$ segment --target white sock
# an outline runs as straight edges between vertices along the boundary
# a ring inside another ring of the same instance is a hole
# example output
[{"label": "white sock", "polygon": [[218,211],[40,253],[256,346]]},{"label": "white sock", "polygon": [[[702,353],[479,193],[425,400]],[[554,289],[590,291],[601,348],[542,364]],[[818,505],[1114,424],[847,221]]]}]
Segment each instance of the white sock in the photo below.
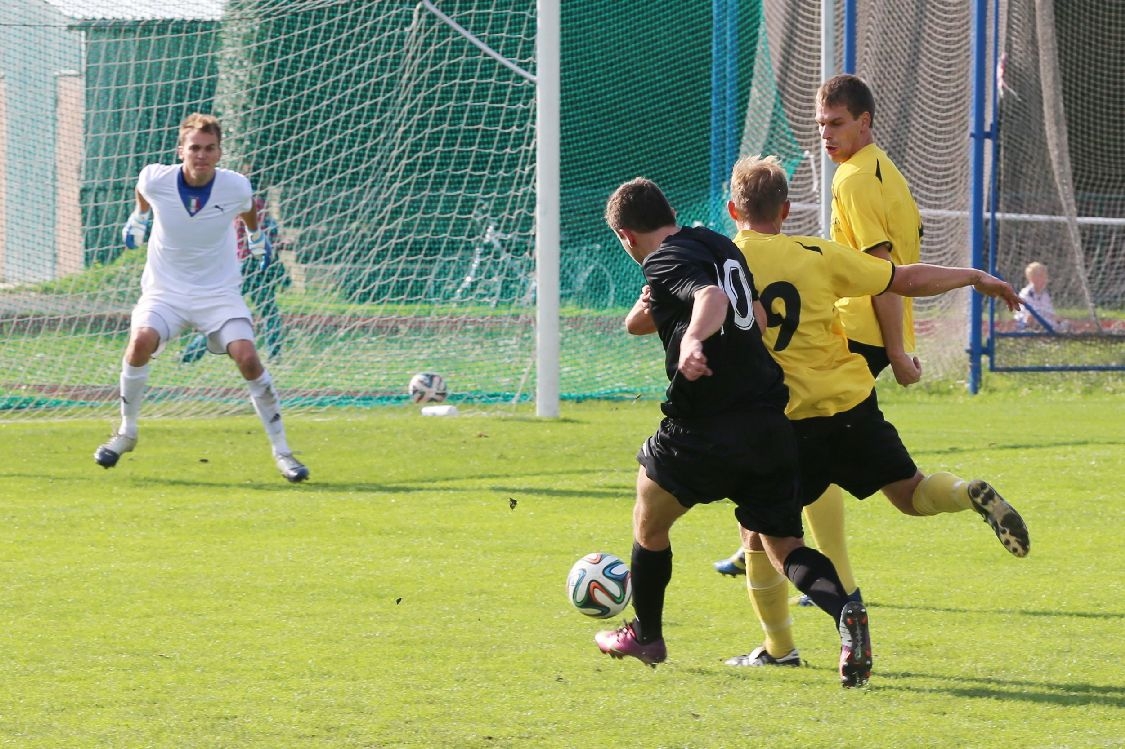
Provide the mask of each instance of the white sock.
[{"label": "white sock", "polygon": [[119,383],[121,403],[120,408],[122,420],[118,432],[133,438],[137,437],[139,416],[149,373],[149,364],[138,367],[134,367],[123,360]]},{"label": "white sock", "polygon": [[247,381],[253,406],[265,429],[275,455],[290,453],[281,414],[280,401],[268,371],[263,371],[262,375],[254,381]]}]

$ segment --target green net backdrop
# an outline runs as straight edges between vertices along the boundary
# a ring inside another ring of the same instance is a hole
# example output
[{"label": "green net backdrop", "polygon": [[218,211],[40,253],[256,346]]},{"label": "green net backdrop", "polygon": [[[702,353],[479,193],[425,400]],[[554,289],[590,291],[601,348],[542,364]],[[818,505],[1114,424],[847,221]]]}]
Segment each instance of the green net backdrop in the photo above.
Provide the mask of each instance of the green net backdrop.
[{"label": "green net backdrop", "polygon": [[[333,406],[402,403],[412,373],[433,370],[447,377],[454,402],[464,405],[525,402],[535,394],[535,6],[525,1],[354,2],[338,0],[202,0],[177,11],[150,0],[19,0],[0,9],[0,418],[113,414],[130,309],[137,300],[143,253],[122,249],[119,229],[130,211],[136,175],[144,163],[173,161],[177,123],[191,111],[212,112],[224,121],[224,166],[247,171],[279,224],[277,243],[288,277],[277,291],[283,338],[269,365],[290,411],[319,411]],[[797,201],[815,202],[815,155],[819,150],[810,104],[819,76],[819,6],[761,0],[692,3],[574,0],[561,4],[561,392],[563,399],[659,397],[665,385],[658,341],[628,337],[620,324],[642,285],[642,275],[601,222],[605,198],[618,184],[639,174],[658,181],[678,209],[681,221],[731,231],[723,212],[725,174],[737,153],[776,152],[792,171]],[[894,13],[861,1],[860,72],[873,79],[882,109],[879,136],[911,181],[928,222],[924,259],[965,264],[966,248],[968,12],[962,3],[901,3]],[[182,363],[186,334],[154,361],[145,416],[247,412],[245,387],[225,356]],[[923,353],[947,364],[928,373],[963,369],[965,294],[924,306]],[[815,206],[796,209],[794,230],[816,234]],[[1117,272],[1116,255],[1106,250],[1095,265]],[[1120,13],[1106,12],[1102,27],[1120,26]]]},{"label": "green net backdrop", "polygon": [[[167,16],[114,2],[28,3],[3,9],[6,195],[17,196],[31,183],[60,183],[63,169],[80,174],[74,196],[49,187],[19,225],[8,221],[4,235],[4,287],[0,292],[0,404],[4,418],[45,411],[57,415],[115,412],[117,376],[143,257],[120,247],[120,226],[131,209],[136,174],[145,163],[173,159],[177,122],[192,110],[216,113],[224,122],[224,167],[248,170],[280,225],[279,244],[290,282],[278,293],[284,332],[280,356],[268,362],[289,409],[320,409],[334,405],[402,402],[410,375],[428,369],[445,375],[456,403],[507,403],[527,400],[535,391],[534,267],[535,85],[535,36],[534,5],[518,0],[437,3],[444,13],[511,65],[503,65],[417,3],[233,0]],[[664,385],[658,342],[627,337],[620,324],[643,279],[601,220],[604,199],[618,183],[641,174],[660,181],[689,223],[710,218],[712,14],[706,3],[660,7],[633,0],[615,4],[611,14],[596,2],[565,3],[562,16],[561,389],[563,398],[660,396]],[[186,335],[154,361],[145,415],[187,415],[246,410],[243,388],[231,363],[221,356],[181,364]],[[749,45],[732,57],[744,100],[755,50]],[[736,23],[750,37],[758,21],[751,5]],[[27,175],[14,174],[16,162],[30,164]]]}]

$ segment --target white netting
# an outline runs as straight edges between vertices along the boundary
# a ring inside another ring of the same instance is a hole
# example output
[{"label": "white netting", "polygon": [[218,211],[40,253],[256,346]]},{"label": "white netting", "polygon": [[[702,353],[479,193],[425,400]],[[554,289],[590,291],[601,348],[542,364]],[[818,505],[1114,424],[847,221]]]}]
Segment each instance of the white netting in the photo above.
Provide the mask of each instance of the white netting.
[{"label": "white netting", "polygon": [[[971,4],[953,1],[914,3],[858,2],[856,72],[872,86],[876,101],[874,131],[877,143],[887,151],[908,181],[923,217],[922,261],[948,265],[969,265],[968,214],[970,169],[968,139],[971,111]],[[814,116],[814,97],[821,80],[821,11],[819,3],[791,3],[780,0],[764,0],[765,23],[759,44],[764,46],[770,60],[759,60],[754,85],[759,91],[776,91],[776,97],[763,96],[748,109],[743,153],[769,150],[779,153],[793,171],[792,198],[796,205],[786,228],[787,232],[821,235],[819,202],[821,144]],[[929,377],[963,373],[966,367],[964,352],[969,311],[967,292],[955,292],[942,297],[915,300],[918,349]],[[843,12],[838,16],[836,50],[842,56]],[[780,135],[762,143],[763,122],[770,122],[769,131]],[[842,70],[842,60],[837,59],[834,67]]]},{"label": "white netting", "polygon": [[994,261],[999,271],[1020,288],[1026,284],[1025,267],[1034,260],[1049,266],[1049,293],[1066,330],[1063,336],[1042,336],[1039,324],[1021,332],[1007,314],[996,313],[996,364],[1001,367],[1062,368],[1125,367],[1125,181],[1125,133],[1111,124],[1125,116],[1125,93],[1120,72],[1125,64],[1125,6],[1119,3],[1056,3],[1043,0],[1009,0],[1002,70],[999,177],[996,196],[999,213]]},{"label": "white netting", "polygon": [[[1125,63],[1125,6],[1119,4],[1055,3],[1050,0],[1002,0],[987,7],[987,65],[990,86],[996,59],[1003,85],[996,181],[991,140],[985,143],[985,185],[998,211],[995,269],[1019,288],[1025,284],[1024,267],[1034,259],[1049,265],[1055,307],[1069,319],[1067,339],[1045,342],[1007,336],[1014,322],[1006,311],[995,314],[994,338],[997,368],[1013,362],[1052,368],[1125,367],[1123,308],[1125,304],[1125,151],[1125,134],[1108,124],[1125,114],[1120,71]],[[942,264],[969,265],[970,135],[972,131],[973,4],[961,2],[862,2],[858,2],[856,72],[871,84],[876,96],[875,136],[908,179],[925,221],[922,260]],[[767,151],[779,154],[793,172],[793,197],[798,204],[787,229],[819,235],[819,140],[813,117],[813,97],[821,78],[820,4],[767,0],[742,148],[743,153]],[[930,375],[959,375],[965,371],[969,321],[968,291],[916,301],[919,349]],[[843,17],[837,13],[836,70],[842,67]],[[994,117],[990,96],[984,105],[986,129]],[[993,37],[994,18],[1001,37],[998,50]]]},{"label": "white netting", "polygon": [[[528,371],[534,358],[532,237],[534,208],[534,83],[509,71],[419,4],[237,0],[212,7],[136,11],[123,3],[67,1],[4,8],[6,147],[1,149],[8,196],[22,194],[18,223],[3,230],[3,290],[0,301],[7,337],[0,358],[2,393],[10,410],[47,407],[57,414],[114,409],[117,376],[144,253],[122,253],[120,234],[138,171],[144,163],[173,161],[177,122],[190,111],[214,112],[224,121],[224,167],[246,168],[280,226],[276,237],[289,277],[281,296],[279,353],[268,363],[291,409],[402,400],[411,374],[423,370],[441,371],[459,392],[483,401],[523,399],[534,387]],[[152,368],[145,415],[246,411],[246,393],[229,359],[211,356],[181,364],[188,336],[171,343]],[[535,13],[526,3],[500,0],[486,7],[462,9],[458,21],[515,66],[534,70]]]},{"label": "white netting", "polygon": [[[423,370],[443,373],[459,402],[513,402],[535,393],[535,287],[532,274],[535,203],[535,6],[524,0],[350,1],[344,0],[203,0],[180,8],[153,0],[32,0],[0,4],[0,383],[2,416],[114,414],[119,365],[144,257],[121,251],[120,228],[129,212],[136,176],[143,164],[173,160],[177,123],[190,111],[216,112],[225,122],[225,166],[248,169],[275,217],[289,284],[278,295],[278,316],[259,313],[259,335],[281,334],[280,355],[269,364],[289,410],[319,410],[333,405],[403,402],[409,376]],[[742,0],[718,15],[708,3],[641,4],[611,8],[595,0],[575,0],[562,6],[561,391],[564,398],[659,396],[665,384],[657,342],[624,335],[620,322],[643,278],[602,223],[604,199],[618,184],[641,174],[659,182],[687,224],[723,215],[713,166],[731,157],[715,97],[721,79],[746,111],[741,150],[777,153],[794,172],[792,231],[818,234],[819,143],[813,118],[813,95],[820,80],[820,3]],[[1103,330],[1125,304],[1120,130],[1123,33],[1121,4],[1059,4],[1054,10],[1056,72],[1052,74],[1044,0],[1004,0],[1003,48],[1008,54],[998,196],[1002,219],[998,268],[1015,281],[1031,255],[1051,265],[1057,304]],[[924,260],[962,265],[968,262],[971,3],[859,1],[858,72],[870,81],[877,95],[876,137],[909,179],[925,220]],[[230,362],[215,356],[181,365],[186,335],[154,366],[145,416],[248,412],[245,390]],[[919,347],[930,376],[964,373],[968,295],[962,292],[918,304]],[[730,25],[712,36],[719,15]]]}]

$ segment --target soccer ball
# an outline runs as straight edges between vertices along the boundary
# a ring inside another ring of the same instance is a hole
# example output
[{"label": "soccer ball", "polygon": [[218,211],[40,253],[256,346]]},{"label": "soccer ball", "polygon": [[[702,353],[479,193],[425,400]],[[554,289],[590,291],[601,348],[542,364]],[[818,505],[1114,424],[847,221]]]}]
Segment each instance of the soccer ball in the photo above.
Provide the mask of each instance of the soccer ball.
[{"label": "soccer ball", "polygon": [[436,373],[424,372],[413,375],[408,386],[408,392],[411,399],[414,403],[439,403],[445,400],[448,394],[446,382],[442,376]]},{"label": "soccer ball", "polygon": [[623,561],[614,555],[606,553],[591,553],[578,560],[571,569],[567,579],[567,594],[570,601],[582,614],[597,618],[609,618],[620,614],[631,600],[632,590],[631,573]]}]

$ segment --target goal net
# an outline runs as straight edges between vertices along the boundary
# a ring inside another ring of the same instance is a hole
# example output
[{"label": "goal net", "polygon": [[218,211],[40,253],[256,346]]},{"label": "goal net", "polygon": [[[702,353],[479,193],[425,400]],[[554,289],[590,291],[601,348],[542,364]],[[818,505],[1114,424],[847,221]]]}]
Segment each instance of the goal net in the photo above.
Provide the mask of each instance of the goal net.
[{"label": "goal net", "polygon": [[[288,278],[276,293],[279,326],[267,326],[252,294],[261,352],[271,352],[270,330],[280,330],[277,356],[267,361],[290,413],[338,406],[404,403],[410,375],[427,370],[442,373],[459,405],[524,403],[536,392],[535,183],[535,5],[521,0],[355,3],[342,0],[202,0],[178,11],[149,0],[36,0],[0,8],[0,74],[5,139],[0,144],[0,197],[9,199],[0,231],[0,419],[37,414],[115,416],[118,373],[144,256],[121,248],[120,229],[131,208],[136,175],[147,162],[173,162],[177,123],[190,111],[214,112],[224,121],[224,167],[247,170],[277,223],[277,243]],[[712,209],[708,170],[712,13],[705,4],[655,6],[636,0],[618,3],[612,14],[592,0],[563,8],[559,390],[563,399],[660,397],[665,383],[658,341],[625,335],[621,321],[643,285],[643,276],[603,224],[604,200],[617,185],[640,174],[660,181],[688,223],[709,217]],[[228,359],[212,356],[184,363],[192,338],[189,333],[169,345],[152,367],[144,416],[243,413],[248,409],[243,386]],[[744,97],[753,60],[749,53],[732,56]],[[759,15],[750,11],[737,20],[738,35],[751,35]],[[682,46],[656,43],[671,25],[678,26]],[[622,53],[644,40],[651,53],[625,61]],[[648,101],[642,117],[622,109],[625,100]],[[660,104],[674,90],[679,106]]]},{"label": "goal net", "polygon": [[[1024,268],[1033,260],[1049,265],[1054,306],[1067,322],[1065,337],[1020,329],[1007,311],[989,309],[987,335],[994,347],[994,369],[1016,367],[1064,369],[1123,368],[1125,299],[1125,176],[1115,164],[1125,163],[1125,135],[1106,124],[1124,109],[1119,72],[1125,59],[1125,8],[1117,4],[1056,3],[1051,0],[999,0],[988,4],[988,60],[997,60],[997,82],[1002,85],[998,150],[988,152],[985,165],[991,207],[999,211],[992,232],[993,269],[1019,288],[1025,285]],[[911,3],[857,2],[855,71],[871,84],[876,97],[875,135],[908,179],[924,220],[922,260],[938,264],[969,265],[972,260],[969,231],[973,92],[973,3],[946,1]],[[763,0],[764,19],[756,38],[758,53],[741,152],[777,153],[792,170],[795,208],[787,229],[819,235],[820,142],[813,116],[815,91],[821,80],[820,4]],[[970,323],[969,291],[915,301],[919,351],[929,378],[964,376]],[[837,8],[834,69],[842,69],[843,15]],[[986,123],[993,120],[994,104],[986,100]]]},{"label": "goal net", "polygon": [[[276,224],[275,243],[286,272],[276,287],[276,310],[260,289],[248,289],[260,344],[289,412],[406,402],[406,383],[419,370],[444,375],[453,401],[466,407],[526,402],[536,393],[536,24],[535,4],[524,0],[422,0],[361,3],[342,0],[199,0],[179,10],[155,0],[29,0],[0,7],[0,420],[34,415],[115,417],[118,374],[145,254],[120,246],[137,174],[147,162],[173,163],[178,121],[192,111],[213,112],[224,121],[224,167],[248,171]],[[666,384],[658,341],[625,335],[621,323],[644,278],[602,223],[604,200],[617,185],[636,176],[651,177],[666,190],[684,223],[704,223],[726,233],[720,166],[742,152],[777,152],[793,172],[796,207],[789,229],[816,234],[820,152],[811,102],[820,77],[819,4],[753,0],[706,3],[597,2],[582,0],[561,4],[560,388],[562,399],[660,397]],[[950,2],[859,4],[858,72],[871,81],[878,99],[877,137],[909,178],[925,219],[924,260],[964,265],[968,263],[969,8]],[[1019,275],[1024,259],[1012,247],[1032,248],[1051,268],[1056,306],[1104,321],[1121,306],[1121,226],[1087,226],[1086,216],[1121,217],[1120,184],[1077,181],[1070,193],[1052,176],[1058,195],[1074,194],[1074,209],[1003,203],[1002,211],[1073,217],[1058,234],[1009,239],[1032,223],[1002,221],[998,254],[1004,275]],[[170,342],[152,367],[144,416],[249,413],[245,389],[229,359],[209,355],[192,362],[190,332]],[[920,351],[930,376],[963,373],[969,296],[962,292],[919,303]],[[1110,131],[1079,161],[1073,128],[1101,121],[1091,106],[1068,109],[1070,158],[1076,174],[1103,175],[1121,159],[1120,134]],[[1014,96],[1004,98],[1004,165],[1044,159],[1031,138],[1017,134]],[[1063,96],[1120,106],[1113,80],[1078,90],[1064,74]],[[1023,100],[1041,96],[1018,85],[1015,20],[1008,28],[1009,83]],[[736,124],[717,117],[716,91],[723,87],[738,111]],[[1036,190],[1005,172],[998,191],[1007,198]],[[1088,26],[1120,31],[1120,12],[1107,10]]]},{"label": "goal net", "polygon": [[[115,413],[117,378],[145,254],[123,251],[119,230],[130,210],[136,175],[145,163],[175,161],[176,124],[190,111],[214,112],[224,121],[224,167],[247,171],[276,222],[275,245],[286,274],[276,279],[277,314],[269,321],[265,303],[251,292],[261,350],[291,412],[332,406],[405,402],[408,379],[417,371],[439,371],[451,385],[454,401],[518,403],[534,394],[535,4],[512,0],[480,4],[410,2],[360,3],[326,0],[201,2],[172,17],[155,3],[35,1],[0,10],[4,49],[20,51],[0,77],[0,201],[9,200],[0,220],[0,314],[0,404],[5,418],[43,412],[56,416]],[[578,362],[614,360],[605,333],[625,302],[616,284],[627,268],[600,235],[597,242],[575,237],[563,258],[562,302],[572,335],[566,350]],[[247,412],[245,389],[227,357],[190,357],[192,334],[184,333],[153,361],[145,416]],[[588,396],[630,387],[629,377],[604,373],[564,380],[564,395]]]},{"label": "goal net", "polygon": [[[869,83],[877,100],[873,129],[877,143],[891,156],[908,181],[923,219],[922,261],[947,265],[968,265],[971,259],[968,240],[970,160],[967,136],[971,112],[971,4],[962,2],[882,3],[857,2],[855,72]],[[759,93],[748,110],[742,148],[743,153],[778,153],[792,173],[791,198],[795,204],[785,229],[792,233],[822,235],[819,199],[822,175],[821,144],[815,118],[815,93],[821,82],[821,4],[764,0],[765,18],[757,42],[760,49],[753,87]],[[915,299],[917,346],[927,379],[964,375],[966,367],[964,351],[968,326],[968,292],[960,291],[939,297]],[[835,19],[837,57],[830,68],[842,71],[844,17],[841,10]]]},{"label": "goal net", "polygon": [[1001,370],[1042,369],[1125,369],[1125,170],[1125,133],[1109,124],[1125,116],[1125,99],[1120,72],[1125,64],[1125,7],[1118,3],[1058,3],[1047,0],[1009,0],[1003,58],[996,75],[1000,86],[998,179],[995,188],[997,216],[992,260],[996,269],[1018,288],[1029,284],[1024,271],[1033,262],[1045,264],[1054,314],[1031,315],[1025,322],[998,310],[991,319],[995,342],[994,367]]}]

